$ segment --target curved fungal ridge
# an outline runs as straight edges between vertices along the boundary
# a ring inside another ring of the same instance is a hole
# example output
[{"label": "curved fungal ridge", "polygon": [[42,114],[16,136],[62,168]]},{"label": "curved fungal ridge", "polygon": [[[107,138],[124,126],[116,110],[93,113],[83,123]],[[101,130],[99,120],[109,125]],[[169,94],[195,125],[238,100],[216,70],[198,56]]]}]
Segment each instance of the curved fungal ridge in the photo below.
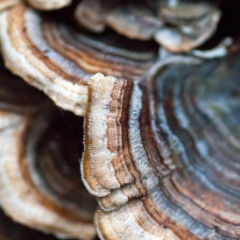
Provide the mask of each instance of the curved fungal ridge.
[{"label": "curved fungal ridge", "polygon": [[212,5],[205,2],[201,3],[187,2],[189,3],[179,2],[174,6],[170,6],[160,0],[156,1],[126,1],[122,3],[117,3],[114,1],[108,1],[108,5],[101,1],[93,0],[90,1],[84,0],[78,6],[75,13],[75,17],[80,24],[86,28],[98,33],[103,31],[108,26],[112,28],[117,32],[131,39],[136,39],[145,41],[153,39],[165,48],[172,52],[186,52],[190,51],[203,43],[213,35],[215,31],[221,15],[220,11]]},{"label": "curved fungal ridge", "polygon": [[[221,60],[214,60],[193,66],[190,71],[189,66],[181,63],[170,65],[165,69],[159,69],[152,78],[151,83],[152,92],[148,93],[154,96],[155,102],[152,106],[152,111],[156,115],[151,117],[159,120],[155,121],[162,127],[163,123],[168,125],[167,131],[162,128],[163,132],[163,136],[167,137],[175,164],[176,164],[176,169],[162,180],[162,189],[171,201],[180,207],[199,222],[211,228],[215,227],[219,233],[225,236],[236,238],[239,234],[239,215],[238,211],[239,207],[238,197],[239,191],[239,163],[236,145],[239,140],[239,134],[238,121],[232,111],[237,111],[239,100],[239,96],[232,93],[233,89],[239,89],[239,82],[236,80],[238,72],[237,67],[239,61],[238,57]],[[233,80],[229,83],[229,78]]]},{"label": "curved fungal ridge", "polygon": [[27,0],[27,2],[33,6],[35,8],[42,10],[53,10],[62,8],[70,4],[71,2],[71,0]]},{"label": "curved fungal ridge", "polygon": [[[0,203],[5,212],[16,221],[35,229],[40,230],[44,232],[53,234],[59,237],[68,238],[93,239],[95,236],[95,230],[92,221],[92,213],[90,209],[95,206],[94,201],[82,190],[78,188],[82,185],[78,185],[74,192],[74,180],[73,176],[66,181],[66,173],[62,172],[60,167],[55,163],[61,161],[61,165],[68,164],[60,156],[53,153],[48,145],[45,150],[40,152],[36,151],[39,147],[41,139],[46,130],[46,113],[23,115],[1,111],[0,125],[1,129],[0,140],[6,143],[1,145],[1,173],[0,182],[1,186],[0,195],[1,196]],[[85,200],[89,204],[84,204]],[[70,198],[66,193],[71,195]],[[89,208],[89,213],[86,208]]]},{"label": "curved fungal ridge", "polygon": [[[202,64],[195,67],[190,72],[188,67],[182,65],[166,70],[165,75],[159,76],[155,85],[158,89],[158,98],[165,101],[157,101],[155,107],[155,113],[160,112],[159,109],[163,109],[166,120],[173,134],[177,136],[178,141],[171,145],[174,159],[176,159],[177,167],[171,176],[163,179],[163,189],[170,199],[199,221],[210,227],[216,227],[221,234],[231,237],[237,237],[239,234],[239,203],[238,199],[239,193],[239,161],[237,157],[239,138],[238,118],[234,117],[233,111],[238,112],[239,101],[239,97],[233,94],[232,91],[239,88],[239,84],[237,80],[232,80],[231,84],[228,83],[229,79],[236,75],[238,60],[227,59],[220,61],[214,61]],[[225,72],[222,70],[228,65],[227,61],[233,62],[232,66]]]},{"label": "curved fungal ridge", "polygon": [[85,77],[83,73],[82,77],[86,82],[90,73],[95,73],[99,71],[105,74],[112,75],[120,78],[122,77],[135,80],[139,80],[139,78],[152,64],[156,56],[156,52],[153,50],[147,51],[136,49],[128,50],[124,49],[124,45],[118,44],[114,41],[114,37],[108,40],[108,36],[103,36],[96,39],[85,34],[78,33],[63,25],[45,21],[42,26],[43,35],[49,46],[67,59],[75,63],[79,69],[85,70]]},{"label": "curved fungal ridge", "polygon": [[0,3],[0,12],[4,11],[5,10],[13,7],[17,5],[21,4],[21,0],[1,0]]},{"label": "curved fungal ridge", "polygon": [[[126,80],[122,80],[97,74],[89,82],[89,100],[85,118],[85,150],[82,162],[83,181],[91,193],[98,197],[98,201],[101,208],[95,215],[95,222],[101,239],[121,239],[122,235],[134,236],[134,240],[141,236],[148,239],[236,239],[239,235],[239,165],[238,153],[239,149],[239,124],[233,113],[239,108],[239,96],[236,92],[239,87],[239,81],[236,81],[238,58],[224,60],[216,60],[200,63],[195,63],[189,68],[189,64],[169,61],[168,65],[154,67],[150,77],[142,83],[142,87]],[[162,148],[158,145],[160,139]],[[122,231],[118,229],[120,223]],[[228,66],[228,61],[233,63]],[[230,85],[228,79],[232,80]]]},{"label": "curved fungal ridge", "polygon": [[143,73],[148,70],[156,58],[156,48],[149,51],[139,51],[137,48],[132,50],[125,50],[125,48],[118,39],[109,40],[107,36],[100,39],[103,42],[99,44],[93,37],[93,36],[75,32],[63,24],[45,21],[34,11],[23,5],[21,5],[2,14],[0,18],[1,30],[0,36],[1,40],[2,52],[6,66],[30,84],[45,92],[57,105],[64,109],[72,111],[78,115],[84,115],[87,101],[87,81],[92,74],[100,71],[106,74],[113,75],[120,78],[126,77],[132,80],[139,80]]},{"label": "curved fungal ridge", "polygon": [[32,172],[31,163],[34,162],[35,154],[33,151],[36,141],[35,137],[27,139],[23,138],[28,134],[30,126],[33,124],[33,115],[23,115],[1,111],[0,125],[1,129],[0,139],[4,144],[1,145],[1,157],[0,161],[1,169],[0,186],[1,184],[0,197],[1,197],[0,202],[4,211],[16,221],[28,226],[45,232],[50,233],[67,238],[78,237],[76,238],[92,239],[95,234],[94,225],[88,220],[84,221],[84,218],[72,214],[67,204],[63,207],[57,202],[54,203],[51,196],[44,191],[42,191],[43,186],[39,187],[42,183],[35,184],[35,180],[38,173],[37,171]]},{"label": "curved fungal ridge", "polygon": [[[59,109],[54,107],[51,101],[41,92],[30,86],[20,79],[3,68],[2,62],[0,62],[1,69],[0,74],[0,162],[1,169],[0,180],[0,202],[2,210],[10,217],[16,221],[16,226],[12,223],[2,223],[0,231],[0,235],[5,239],[16,239],[23,238],[25,232],[27,238],[31,236],[42,237],[46,237],[46,239],[54,239],[54,235],[59,237],[66,238],[93,239],[96,233],[92,219],[96,204],[95,199],[89,195],[81,182],[78,171],[75,172],[71,169],[77,169],[79,156],[76,148],[73,148],[76,138],[79,138],[79,132],[75,131],[71,136],[68,125],[61,124],[61,115],[65,113],[62,111],[60,116],[54,118]],[[42,231],[49,234],[54,234],[49,236],[36,232],[19,227],[17,223],[25,225],[36,230]],[[12,230],[15,228],[16,232],[8,234],[2,229],[5,224],[10,224]],[[82,120],[75,116],[75,123],[78,127]],[[63,144],[64,137],[68,139],[68,144]],[[65,133],[58,130],[62,127]],[[1,212],[1,219],[4,219]],[[63,152],[68,155],[66,157]],[[75,168],[71,166],[75,164]]]},{"label": "curved fungal ridge", "polygon": [[130,199],[143,196],[152,191],[158,183],[158,181],[148,161],[144,149],[138,151],[141,144],[140,134],[137,123],[141,109],[141,92],[138,86],[129,81],[123,80],[118,80],[112,77],[105,77],[101,74],[97,74],[89,80],[89,103],[86,111],[85,128],[85,149],[82,166],[83,178],[90,192],[99,197],[99,202],[104,209],[109,210],[125,203]]},{"label": "curved fungal ridge", "polygon": [[[237,43],[230,46],[229,39],[210,51],[192,50],[204,43],[214,34],[221,15],[220,10],[210,3],[199,2],[167,1],[111,1],[81,0],[75,12],[78,23],[96,33],[91,33],[81,28],[74,30],[66,25],[52,21],[50,16],[34,11],[31,7],[42,10],[55,10],[71,4],[71,0],[26,0],[27,6],[20,0],[1,0],[0,5],[0,43],[5,65],[28,83],[41,90],[53,100],[55,104],[78,115],[84,115],[85,147],[81,162],[81,178],[77,167],[82,140],[81,135],[82,118],[75,117],[68,112],[60,112],[70,122],[71,128],[62,123],[55,107],[43,95],[12,76],[0,71],[0,110],[0,203],[4,211],[18,222],[61,238],[94,239],[97,230],[100,239],[195,240],[238,240],[240,235],[240,159],[240,134],[239,121],[240,113],[239,48]],[[95,229],[92,220],[96,205],[95,199],[83,190],[83,183],[91,194],[98,198],[99,209],[94,215]],[[205,44],[207,48],[226,33],[220,29],[213,40]],[[153,39],[163,47],[159,53]],[[225,14],[225,5],[219,5]]]},{"label": "curved fungal ridge", "polygon": [[[46,53],[52,50],[48,47],[45,49],[43,45],[41,45],[42,49],[38,49],[38,45],[28,36],[29,26],[30,25],[35,29],[34,31],[40,39],[39,40],[35,39],[39,43],[42,34],[39,26],[40,20],[38,16],[35,13],[23,6],[20,6],[1,15],[1,41],[3,52],[2,52],[6,66],[25,80],[30,84],[42,90],[50,96],[55,101],[57,105],[60,105],[64,108],[71,109],[80,115],[84,108],[84,100],[86,97],[86,89],[83,85],[73,84],[72,79],[78,80],[78,76],[71,76],[60,66],[55,63],[53,57],[57,58],[56,62],[60,61],[63,58],[56,53],[46,56]],[[25,19],[26,15],[31,19],[31,24],[26,25],[27,20]],[[73,63],[67,63],[66,61],[62,61],[64,65],[73,65]],[[72,103],[74,100],[79,102],[78,106]],[[75,72],[80,70],[75,69]]]}]

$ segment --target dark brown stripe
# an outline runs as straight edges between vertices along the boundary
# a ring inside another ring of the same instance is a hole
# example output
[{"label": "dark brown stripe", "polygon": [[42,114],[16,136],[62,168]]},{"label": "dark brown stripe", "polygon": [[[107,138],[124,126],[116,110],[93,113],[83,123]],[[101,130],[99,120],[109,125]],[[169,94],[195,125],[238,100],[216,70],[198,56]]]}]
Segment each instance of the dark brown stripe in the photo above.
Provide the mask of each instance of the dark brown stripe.
[{"label": "dark brown stripe", "polygon": [[[117,157],[113,158],[112,163],[115,170],[115,175],[118,182],[122,185],[133,183],[138,191],[140,196],[144,195],[147,192],[141,180],[141,175],[134,162],[131,151],[130,147],[130,142],[128,134],[129,111],[132,91],[133,87],[133,83],[129,81],[125,80],[123,81],[116,81],[112,91],[111,97],[112,99],[110,103],[109,102],[110,113],[108,117],[108,123],[107,136],[111,136],[108,139],[110,140],[116,136],[122,144],[122,148],[118,147],[112,146],[110,141],[108,141],[108,149],[112,152],[116,153]],[[124,181],[124,177],[122,172],[115,169],[124,169],[126,164],[127,169],[127,173],[130,173],[133,182]],[[111,132],[113,126],[117,126],[116,132]],[[120,86],[121,90],[119,95],[115,95],[116,91],[118,91]]]},{"label": "dark brown stripe", "polygon": [[[67,73],[58,65],[47,57],[44,53],[39,50],[37,46],[33,43],[29,37],[27,32],[28,30],[26,25],[26,21],[24,15],[27,10],[27,7],[23,6],[21,6],[9,12],[8,19],[8,20],[10,27],[8,28],[8,32],[11,37],[11,34],[10,34],[12,30],[10,30],[12,24],[17,25],[19,30],[20,32],[21,30],[21,38],[23,38],[19,41],[23,40],[24,41],[26,46],[31,50],[32,54],[36,56],[39,59],[51,70],[55,72],[60,76],[69,81],[74,83],[78,83],[80,79],[77,76],[71,75]],[[14,46],[13,42],[17,40],[16,39],[12,40],[12,45]],[[16,19],[16,15],[20,17]]]}]

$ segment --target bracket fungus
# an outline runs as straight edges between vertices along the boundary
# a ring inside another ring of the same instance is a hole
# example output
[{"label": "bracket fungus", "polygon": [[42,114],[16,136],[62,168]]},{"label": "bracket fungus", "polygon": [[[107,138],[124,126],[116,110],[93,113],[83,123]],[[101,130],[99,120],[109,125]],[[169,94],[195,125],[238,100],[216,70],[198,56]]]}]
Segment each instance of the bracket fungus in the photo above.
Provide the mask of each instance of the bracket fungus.
[{"label": "bracket fungus", "polygon": [[[5,70],[1,68],[0,77],[0,140],[1,144],[0,149],[0,204],[5,213],[16,221],[35,229],[54,234],[60,237],[74,238],[93,239],[96,233],[92,220],[93,214],[96,204],[94,198],[90,196],[84,188],[79,176],[79,171],[73,170],[78,168],[78,161],[81,151],[73,147],[77,139],[81,141],[82,137],[82,131],[70,131],[69,128],[60,117],[55,115],[59,110],[40,92],[26,84],[19,78],[11,74]],[[63,144],[64,138],[68,138],[68,144]],[[81,119],[77,119],[75,124],[81,124]],[[62,130],[58,133],[61,128],[65,128],[65,134]]]},{"label": "bracket fungus", "polygon": [[101,74],[94,75],[89,82],[89,99],[85,117],[85,149],[81,168],[84,182],[89,192],[98,197],[98,201],[101,209],[96,212],[95,219],[97,230],[102,239],[238,239],[240,232],[240,214],[239,189],[240,185],[239,164],[239,137],[240,131],[238,118],[240,102],[239,93],[240,83],[238,79],[240,55],[224,59],[207,61],[185,57],[173,57],[154,65],[149,74],[140,85],[126,80],[118,80],[113,77],[105,77]]},{"label": "bracket fungus", "polygon": [[78,115],[83,115],[87,98],[87,80],[93,74],[100,71],[105,74],[132,79],[136,79],[149,69],[156,58],[156,53],[155,48],[143,47],[141,48],[137,46],[134,48],[125,47],[126,44],[119,42],[115,38],[109,39],[104,36],[95,38],[85,34],[77,33],[62,24],[45,21],[35,12],[25,6],[21,5],[2,14],[0,18],[0,35],[2,52],[6,66],[12,71],[21,77],[30,84],[44,91],[56,104],[64,109],[72,111]]},{"label": "bracket fungus", "polygon": [[106,27],[108,25],[119,33],[133,39],[146,40],[153,38],[160,44],[170,51],[175,52],[187,52],[200,45],[213,35],[221,15],[219,10],[213,6],[205,2],[181,2],[178,4],[170,5],[161,0],[151,1],[144,0],[142,1],[124,1],[121,3],[113,0],[108,2],[96,0],[83,0],[78,6],[75,13],[76,18],[80,24],[95,32],[102,32]]},{"label": "bracket fungus", "polygon": [[[42,239],[51,240],[62,238],[87,240],[96,239],[96,232],[100,239],[113,240],[133,239],[162,240],[236,240],[240,238],[240,163],[239,159],[240,141],[239,117],[240,111],[240,83],[239,78],[240,50],[234,34],[228,38],[229,32],[222,26],[228,26],[228,13],[235,8],[225,1],[227,8],[217,6],[216,1],[164,0],[137,0],[118,1],[86,0],[78,1],[64,0],[1,0],[0,5],[0,39],[1,53],[5,66],[0,62],[0,206],[0,221],[7,221],[3,224],[17,230],[4,239],[11,240],[20,239]],[[0,228],[0,238],[7,233]],[[9,217],[17,222],[10,222]],[[34,229],[27,231],[27,227]],[[16,75],[11,74],[6,68]]]},{"label": "bracket fungus", "polygon": [[28,0],[26,1],[34,7],[41,10],[52,10],[59,9],[68,5],[71,3],[71,0]]}]

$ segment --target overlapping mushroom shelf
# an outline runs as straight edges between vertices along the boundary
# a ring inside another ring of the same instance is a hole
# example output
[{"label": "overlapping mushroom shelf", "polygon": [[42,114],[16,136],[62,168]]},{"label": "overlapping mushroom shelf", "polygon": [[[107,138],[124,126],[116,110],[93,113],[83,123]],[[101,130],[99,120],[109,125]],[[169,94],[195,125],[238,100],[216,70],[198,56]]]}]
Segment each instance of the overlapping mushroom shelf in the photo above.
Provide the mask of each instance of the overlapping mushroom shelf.
[{"label": "overlapping mushroom shelf", "polygon": [[42,10],[52,10],[59,9],[63,7],[68,6],[73,1],[69,0],[26,0],[29,4],[35,8]]},{"label": "overlapping mushroom shelf", "polygon": [[200,45],[210,38],[214,33],[221,14],[219,10],[214,6],[206,2],[194,1],[168,1],[158,0],[154,1],[142,0],[132,0],[118,1],[112,0],[108,1],[94,0],[82,0],[79,4],[75,12],[76,19],[80,24],[94,32],[101,32],[105,30],[107,26],[110,27],[119,33],[131,39],[148,40],[152,38],[165,48],[172,52],[187,52]]},{"label": "overlapping mushroom shelf", "polygon": [[[65,10],[45,13],[36,10],[54,10],[69,5],[72,0],[1,0],[0,5],[0,44],[5,66],[19,77],[12,75],[0,64],[0,204],[4,213],[19,223],[51,235],[41,235],[38,231],[26,233],[26,237],[50,239],[61,238],[94,239],[96,231],[101,239],[115,240],[119,239],[174,240],[238,240],[240,235],[240,130],[239,123],[240,111],[239,50],[236,43],[227,48],[226,42],[209,52],[191,51],[207,41],[215,32],[222,12],[209,2],[154,1],[144,0],[111,1],[80,0],[75,12],[75,18],[80,25],[68,26],[71,17],[64,19],[65,23],[58,22]],[[22,228],[12,222],[0,211],[0,221],[7,218],[5,225],[16,229],[17,235],[9,235],[9,239],[23,238]],[[207,49],[223,39],[224,34],[202,49]],[[46,95],[31,87],[27,83],[43,91]],[[82,154],[81,169],[79,174],[79,160]],[[7,233],[0,229],[0,238]],[[85,116],[83,137],[83,118],[74,115]],[[223,51],[219,54],[215,54],[219,49]],[[98,211],[95,196],[99,205]]]},{"label": "overlapping mushroom shelf", "polygon": [[[83,119],[72,114],[56,108],[52,102],[46,98],[46,96],[6,70],[1,61],[0,82],[0,185],[0,202],[2,210],[15,221],[32,228],[64,238],[93,239],[96,234],[95,228],[92,220],[94,211],[96,207],[95,199],[86,191],[81,181],[79,170],[79,159],[82,153],[82,142],[83,136],[82,129]],[[16,230],[16,234],[9,234],[9,239],[16,239],[16,236],[22,236],[21,227],[18,227],[6,220]],[[47,239],[47,235],[37,233],[25,230],[26,238],[30,236],[41,236]],[[0,230],[0,236],[5,235],[4,231]],[[52,235],[48,239],[55,239]],[[7,218],[2,215],[1,219]]]},{"label": "overlapping mushroom shelf", "polygon": [[21,0],[0,0],[0,11],[6,10],[8,8],[15,7],[13,6],[19,5],[25,2],[26,2],[32,6],[33,7],[42,10],[52,10],[59,9],[63,7],[68,6],[71,2],[71,0],[25,0],[27,1]]},{"label": "overlapping mushroom shelf", "polygon": [[99,236],[103,239],[215,239],[222,240],[238,239],[240,234],[240,204],[239,200],[240,188],[240,162],[239,158],[240,144],[240,133],[239,122],[240,106],[239,55],[217,60],[201,61],[197,59],[185,57],[171,57],[155,65],[143,82],[139,84],[126,80],[119,80],[113,77],[105,77],[101,74],[94,75],[89,82],[88,103],[85,116],[85,149],[81,168],[84,182],[89,192],[98,197],[98,201],[101,208],[95,215],[95,222]]},{"label": "overlapping mushroom shelf", "polygon": [[137,79],[152,65],[156,58],[157,51],[156,47],[150,47],[140,44],[128,43],[131,41],[119,41],[117,37],[105,35],[100,36],[75,32],[63,24],[45,21],[34,11],[22,5],[1,14],[0,21],[1,31],[0,35],[2,52],[6,66],[13,72],[20,76],[30,84],[44,91],[56,104],[64,109],[70,110],[79,115],[83,115],[87,99],[87,81],[89,77],[99,71],[105,74],[113,75],[120,78],[124,77],[132,80]]}]

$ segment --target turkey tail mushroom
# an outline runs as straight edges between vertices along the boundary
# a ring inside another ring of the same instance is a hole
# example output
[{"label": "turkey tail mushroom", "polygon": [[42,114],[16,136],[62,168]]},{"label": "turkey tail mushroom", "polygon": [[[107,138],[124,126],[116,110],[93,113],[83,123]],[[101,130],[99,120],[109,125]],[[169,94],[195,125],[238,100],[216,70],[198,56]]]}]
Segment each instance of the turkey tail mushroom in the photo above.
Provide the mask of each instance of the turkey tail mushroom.
[{"label": "turkey tail mushroom", "polygon": [[42,10],[54,10],[62,8],[69,5],[71,2],[71,0],[27,0],[28,3],[35,8]]},{"label": "turkey tail mushroom", "polygon": [[[123,1],[82,0],[74,13],[80,24],[96,33],[91,33],[80,27],[74,30],[66,25],[53,20],[51,14],[34,11],[31,7],[43,10],[57,9],[69,4],[71,0],[26,0],[27,6],[21,0],[0,1],[0,18],[0,37],[1,51],[6,67],[33,86],[41,90],[53,100],[56,105],[65,110],[58,109],[45,95],[11,75],[6,80],[4,71],[0,72],[0,204],[4,212],[16,221],[27,226],[62,238],[93,239],[97,233],[101,239],[112,240],[130,239],[165,240],[237,240],[240,235],[240,130],[239,126],[240,112],[239,49],[225,42],[221,54],[212,51],[204,52],[191,50],[204,43],[213,35],[221,15],[220,10],[210,3],[202,2],[163,1],[159,0]],[[74,115],[85,116],[84,131],[84,153],[81,144],[83,137],[82,128],[83,118]],[[158,52],[158,43],[167,50]],[[81,153],[81,176],[78,166]],[[95,196],[100,207],[96,211]],[[94,214],[95,228],[92,220]],[[63,111],[70,110],[75,114]],[[83,189],[84,184],[88,192]]]},{"label": "turkey tail mushroom", "polygon": [[85,147],[81,168],[83,181],[90,193],[98,197],[98,201],[101,208],[95,215],[95,222],[100,239],[166,239],[227,240],[238,239],[240,234],[240,215],[239,208],[240,181],[239,170],[240,166],[239,155],[240,148],[239,109],[240,104],[239,55],[222,59],[206,61],[201,61],[194,58],[180,57],[173,57],[160,62],[153,67],[144,81],[140,84],[125,80],[118,80],[113,77],[105,77],[101,74],[94,75],[89,82],[88,101],[85,117]]},{"label": "turkey tail mushroom", "polygon": [[0,35],[2,52],[6,66],[13,72],[21,77],[30,84],[45,92],[57,105],[64,109],[69,110],[78,115],[84,115],[85,107],[87,100],[87,81],[91,75],[99,71],[119,77],[127,77],[133,80],[138,79],[151,65],[155,61],[157,52],[155,47],[135,47],[132,49],[119,41],[115,38],[103,40],[106,37],[99,37],[77,33],[62,24],[45,21],[34,11],[22,5],[4,13],[0,17],[0,23],[1,29]]},{"label": "turkey tail mushroom", "polygon": [[119,33],[129,38],[141,40],[145,41],[153,38],[163,47],[172,52],[188,52],[202,44],[211,37],[214,33],[221,15],[220,11],[212,5],[205,2],[191,2],[185,3],[180,1],[172,6],[165,4],[163,0],[153,1],[125,1],[117,4],[114,0],[110,1],[109,0],[107,6],[104,1],[94,0],[82,0],[76,9],[75,16],[78,22],[83,26],[95,32],[101,32],[108,26],[112,28]]},{"label": "turkey tail mushroom", "polygon": [[[80,202],[87,200],[76,196],[80,191],[73,191],[74,186],[69,177],[67,182],[58,170],[54,165],[57,159],[50,158],[50,152],[42,158],[38,156],[36,150],[40,135],[39,132],[44,130],[42,128],[46,127],[46,120],[41,116],[34,121],[31,116],[19,115],[12,113],[8,113],[1,111],[1,128],[0,141],[6,143],[1,146],[1,158],[0,162],[1,170],[0,184],[1,182],[0,197],[0,202],[2,207],[7,214],[16,221],[35,229],[54,234],[60,237],[68,238],[91,239],[95,236],[95,230],[91,218],[91,214],[87,216],[87,210],[85,205],[83,209],[67,199],[69,193],[73,199],[75,196]],[[77,186],[78,190],[82,184],[78,184]],[[50,188],[57,189],[55,192]]]},{"label": "turkey tail mushroom", "polygon": [[[59,110],[40,92],[28,85],[23,81],[10,73],[1,65],[0,78],[0,181],[0,205],[5,213],[17,222],[27,226],[44,232],[53,234],[59,237],[84,239],[89,240],[94,238],[96,234],[95,228],[92,221],[93,216],[93,212],[96,207],[95,199],[86,191],[80,179],[78,167],[81,150],[76,149],[81,147],[82,133],[83,132],[69,129],[64,117],[61,117],[62,113],[55,115]],[[82,125],[82,118],[74,116],[72,116],[71,124]],[[65,117],[70,117],[69,113],[65,113]],[[68,139],[67,143],[63,144],[64,139]]]}]

